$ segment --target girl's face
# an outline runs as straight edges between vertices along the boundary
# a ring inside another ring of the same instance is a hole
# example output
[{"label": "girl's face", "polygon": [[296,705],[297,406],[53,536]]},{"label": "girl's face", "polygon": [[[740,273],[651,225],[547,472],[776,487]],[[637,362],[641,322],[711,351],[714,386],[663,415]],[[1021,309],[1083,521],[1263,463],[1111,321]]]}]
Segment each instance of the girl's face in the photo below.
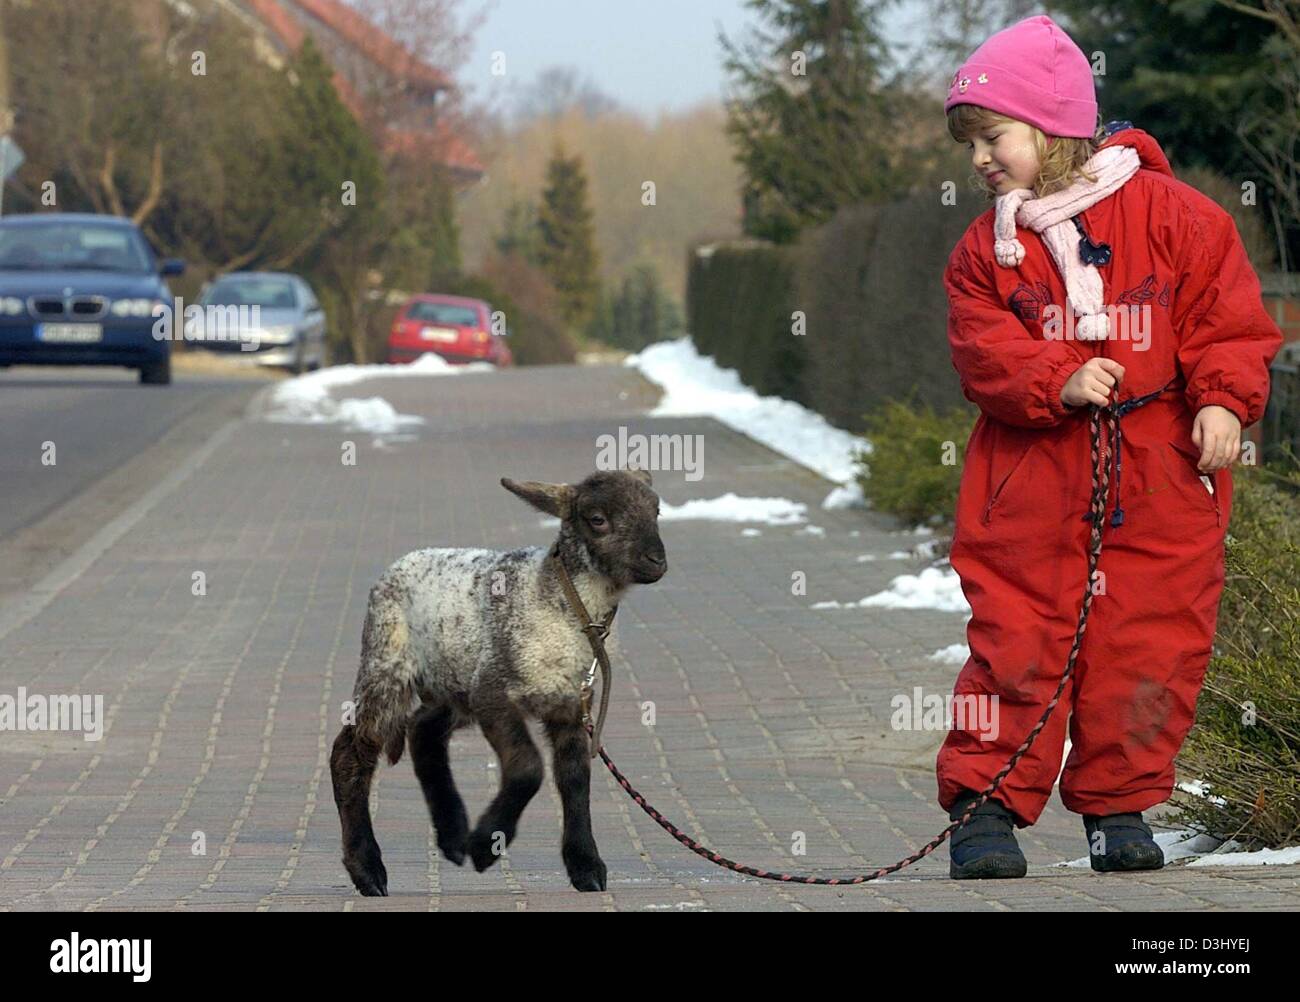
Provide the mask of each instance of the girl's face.
[{"label": "girl's face", "polygon": [[988,126],[973,136],[967,145],[972,155],[972,165],[999,195],[1018,188],[1031,189],[1040,169],[1031,126],[1021,121],[1007,121]]}]

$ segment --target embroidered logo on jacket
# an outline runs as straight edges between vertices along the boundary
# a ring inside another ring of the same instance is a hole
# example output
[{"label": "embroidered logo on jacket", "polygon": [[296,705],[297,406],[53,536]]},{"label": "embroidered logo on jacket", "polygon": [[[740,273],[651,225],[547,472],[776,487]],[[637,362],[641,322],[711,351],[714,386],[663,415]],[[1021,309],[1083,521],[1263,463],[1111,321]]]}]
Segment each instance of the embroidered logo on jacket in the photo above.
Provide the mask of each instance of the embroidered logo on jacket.
[{"label": "embroidered logo on jacket", "polygon": [[1155,287],[1155,277],[1152,272],[1136,286],[1121,293],[1117,299],[1115,305],[1124,305],[1137,306],[1148,305],[1153,298],[1162,307],[1168,307],[1170,300],[1170,292],[1168,280],[1164,284],[1157,294]]},{"label": "embroidered logo on jacket", "polygon": [[[1008,297],[1008,306],[1022,322],[1039,322],[1044,309],[1052,303],[1052,295],[1047,285],[1042,282],[1029,283],[1021,282]],[[1170,303],[1170,286],[1168,280],[1157,291],[1153,272],[1147,276],[1137,285],[1122,292],[1114,302],[1114,306],[1146,306],[1153,302],[1167,309]]]},{"label": "embroidered logo on jacket", "polygon": [[1052,303],[1050,288],[1043,282],[1035,282],[1032,287],[1023,281],[1013,291],[1008,300],[1009,307],[1022,322],[1038,321],[1044,308]]}]

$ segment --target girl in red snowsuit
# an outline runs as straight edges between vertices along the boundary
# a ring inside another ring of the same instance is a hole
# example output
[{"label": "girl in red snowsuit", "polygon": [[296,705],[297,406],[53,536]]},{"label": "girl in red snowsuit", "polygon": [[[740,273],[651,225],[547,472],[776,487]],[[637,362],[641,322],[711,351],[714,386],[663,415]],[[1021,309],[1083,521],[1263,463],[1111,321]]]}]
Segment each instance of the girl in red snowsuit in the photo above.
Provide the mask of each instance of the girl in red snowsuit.
[{"label": "girl in red snowsuit", "polygon": [[[972,223],[950,256],[944,278],[950,306],[948,337],[963,391],[981,410],[967,447],[950,559],[973,611],[967,632],[971,654],[955,682],[955,696],[997,697],[997,737],[971,729],[951,729],[937,759],[938,801],[957,821],[1021,745],[1059,684],[1074,637],[1087,574],[1092,473],[1089,424],[1090,407],[1133,401],[1121,416],[1118,452],[1102,438],[1110,500],[1087,628],[1072,676],[1050,721],[991,798],[952,837],[953,877],[1022,877],[1026,866],[1011,829],[1035,823],[1059,775],[1062,803],[1083,816],[1094,870],[1151,869],[1164,861],[1140,812],[1170,798],[1175,757],[1190,727],[1211,650],[1224,575],[1223,542],[1232,509],[1231,464],[1239,454],[1242,429],[1262,417],[1269,389],[1269,363],[1282,344],[1231,218],[1220,206],[1176,178],[1155,139],[1124,122],[1100,130],[1091,68],[1080,49],[1048,17],[1038,15],[990,37],[955,74],[945,107],[953,137],[967,144],[977,171],[998,203]],[[1068,720],[1070,755],[1060,771]]]}]

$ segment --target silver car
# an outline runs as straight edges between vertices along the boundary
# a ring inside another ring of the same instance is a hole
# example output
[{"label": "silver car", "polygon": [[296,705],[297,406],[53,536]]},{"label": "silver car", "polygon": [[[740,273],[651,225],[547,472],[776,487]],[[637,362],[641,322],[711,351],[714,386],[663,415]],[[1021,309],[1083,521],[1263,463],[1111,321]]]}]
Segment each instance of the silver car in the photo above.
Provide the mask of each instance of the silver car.
[{"label": "silver car", "polygon": [[216,352],[238,354],[262,365],[286,367],[297,373],[322,366],[325,362],[325,316],[308,282],[289,272],[229,272],[204,287],[197,304],[203,315],[196,318],[194,335],[186,334],[187,343]]}]

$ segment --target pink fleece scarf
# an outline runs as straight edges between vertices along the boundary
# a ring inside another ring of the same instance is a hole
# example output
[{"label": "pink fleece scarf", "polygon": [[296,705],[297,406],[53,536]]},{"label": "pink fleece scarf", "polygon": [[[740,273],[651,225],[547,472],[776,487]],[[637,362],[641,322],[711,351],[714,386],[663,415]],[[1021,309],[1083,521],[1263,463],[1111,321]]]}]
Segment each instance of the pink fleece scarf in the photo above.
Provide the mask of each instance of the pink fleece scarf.
[{"label": "pink fleece scarf", "polygon": [[1074,336],[1081,340],[1105,340],[1109,333],[1109,323],[1103,300],[1103,281],[1095,265],[1083,263],[1079,251],[1081,237],[1073,222],[1073,216],[1117,191],[1140,167],[1140,156],[1133,147],[1111,146],[1099,151],[1085,163],[1085,169],[1098,178],[1095,183],[1080,178],[1067,188],[1039,199],[1028,189],[1015,189],[997,198],[995,210],[995,254],[998,264],[1004,267],[1016,267],[1023,259],[1026,251],[1016,236],[1016,223],[1040,234],[1065,281],[1068,307],[1078,314]]}]

